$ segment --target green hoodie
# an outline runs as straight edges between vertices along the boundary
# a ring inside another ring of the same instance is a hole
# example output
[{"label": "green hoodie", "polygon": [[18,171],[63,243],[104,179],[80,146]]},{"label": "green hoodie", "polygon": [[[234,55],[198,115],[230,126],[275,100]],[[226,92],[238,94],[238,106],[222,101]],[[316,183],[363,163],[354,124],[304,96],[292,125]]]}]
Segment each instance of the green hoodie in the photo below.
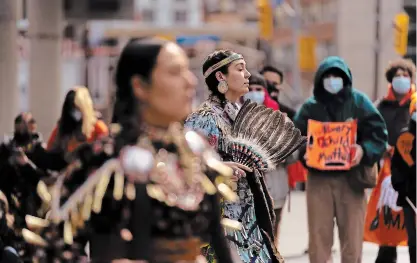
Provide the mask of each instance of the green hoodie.
[{"label": "green hoodie", "polygon": [[[325,122],[342,122],[352,118],[358,120],[358,126],[357,143],[363,147],[364,155],[361,164],[370,166],[379,161],[386,150],[387,144],[387,132],[386,125],[381,115],[367,96],[352,87],[352,75],[350,69],[342,58],[335,56],[331,56],[323,60],[320,64],[315,76],[313,95],[302,106],[294,118],[295,126],[300,129],[303,135],[307,135],[307,123],[309,119]],[[323,86],[323,75],[330,70],[336,70],[341,72],[344,80],[344,89],[335,95],[328,93]],[[305,154],[300,154],[301,157]]]}]

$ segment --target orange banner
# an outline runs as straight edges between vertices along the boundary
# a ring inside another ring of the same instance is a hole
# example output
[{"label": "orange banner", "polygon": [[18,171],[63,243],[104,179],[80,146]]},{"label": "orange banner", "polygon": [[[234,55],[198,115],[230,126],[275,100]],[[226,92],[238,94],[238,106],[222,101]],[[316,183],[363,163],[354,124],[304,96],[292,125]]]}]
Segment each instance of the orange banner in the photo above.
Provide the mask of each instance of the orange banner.
[{"label": "orange banner", "polygon": [[391,185],[391,160],[388,156],[382,162],[378,178],[377,186],[373,190],[368,204],[366,218],[365,218],[364,241],[370,242],[385,246],[407,246],[407,233],[405,228],[404,215],[401,207],[397,207],[396,203],[398,195]]},{"label": "orange banner", "polygon": [[357,121],[355,120],[344,122],[321,122],[313,120],[308,120],[308,145],[306,153],[307,164],[309,167],[321,170],[348,170],[351,168],[352,146],[356,143],[357,127]]}]

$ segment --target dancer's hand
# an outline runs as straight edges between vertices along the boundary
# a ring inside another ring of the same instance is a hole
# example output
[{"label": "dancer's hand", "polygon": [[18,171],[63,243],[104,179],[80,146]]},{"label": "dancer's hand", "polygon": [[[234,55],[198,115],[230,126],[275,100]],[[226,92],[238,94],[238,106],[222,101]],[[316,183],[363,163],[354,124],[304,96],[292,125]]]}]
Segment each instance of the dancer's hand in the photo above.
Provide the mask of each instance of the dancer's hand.
[{"label": "dancer's hand", "polygon": [[233,182],[237,182],[240,178],[245,177],[246,177],[246,173],[245,170],[249,172],[253,171],[248,167],[238,163],[232,162],[224,162],[224,164],[232,168],[233,170],[233,174],[231,178],[229,179]]},{"label": "dancer's hand", "polygon": [[247,166],[243,165],[239,163],[233,162],[222,162],[226,165],[232,168],[234,168],[235,167],[248,172],[252,172],[254,170],[252,169]]}]

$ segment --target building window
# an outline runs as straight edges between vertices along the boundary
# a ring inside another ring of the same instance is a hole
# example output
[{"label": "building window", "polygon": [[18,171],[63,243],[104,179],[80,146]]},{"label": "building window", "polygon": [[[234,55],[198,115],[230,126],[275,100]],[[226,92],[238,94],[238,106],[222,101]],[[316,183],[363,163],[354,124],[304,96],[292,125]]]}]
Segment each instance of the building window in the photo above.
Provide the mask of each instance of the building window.
[{"label": "building window", "polygon": [[329,56],[333,56],[336,55],[337,52],[335,43],[332,41],[325,41],[323,42],[319,42],[316,47],[316,51],[317,59],[320,60],[321,60]]},{"label": "building window", "polygon": [[187,22],[187,12],[184,10],[179,10],[175,11],[175,22],[179,23],[183,23]]},{"label": "building window", "polygon": [[335,56],[337,52],[336,46],[334,42],[330,41],[326,41],[325,44],[325,45],[327,52],[327,56]]},{"label": "building window", "polygon": [[207,0],[203,2],[203,4],[207,13],[213,13],[218,12],[220,11],[219,2],[218,0]]},{"label": "building window", "polygon": [[311,3],[309,6],[310,15],[312,20],[312,22],[320,22],[321,20],[322,14],[322,10],[321,3]]},{"label": "building window", "polygon": [[323,3],[322,8],[322,17],[323,21],[328,22],[332,22],[336,20],[337,14],[337,3],[334,1],[329,1],[325,3]]},{"label": "building window", "polygon": [[145,22],[153,22],[154,20],[154,11],[151,9],[143,9],[142,12],[142,20]]},{"label": "building window", "polygon": [[236,12],[237,10],[237,3],[235,1],[225,0],[221,0],[219,4],[221,11],[224,12],[228,13],[231,12]]}]

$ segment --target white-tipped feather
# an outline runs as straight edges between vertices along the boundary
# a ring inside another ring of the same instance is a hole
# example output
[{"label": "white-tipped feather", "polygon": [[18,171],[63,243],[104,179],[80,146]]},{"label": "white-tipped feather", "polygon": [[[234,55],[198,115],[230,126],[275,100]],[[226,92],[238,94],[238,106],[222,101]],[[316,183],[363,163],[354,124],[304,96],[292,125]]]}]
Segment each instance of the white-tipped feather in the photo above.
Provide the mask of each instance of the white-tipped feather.
[{"label": "white-tipped feather", "polygon": [[306,140],[288,117],[280,111],[274,111],[262,105],[258,105],[250,101],[246,101],[241,108],[236,118],[230,135],[225,136],[223,145],[221,150],[227,155],[231,157],[233,161],[255,168],[262,170],[273,170],[280,163],[301,146]]}]

